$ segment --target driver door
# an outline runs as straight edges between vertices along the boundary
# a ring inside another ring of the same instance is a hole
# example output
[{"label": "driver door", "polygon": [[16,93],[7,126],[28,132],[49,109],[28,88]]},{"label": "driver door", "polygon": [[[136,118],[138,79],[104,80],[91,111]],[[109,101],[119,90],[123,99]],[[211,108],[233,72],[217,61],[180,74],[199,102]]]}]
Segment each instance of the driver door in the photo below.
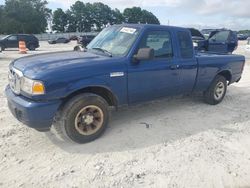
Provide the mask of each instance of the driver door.
[{"label": "driver door", "polygon": [[58,38],[56,41],[56,43],[64,43],[64,39],[62,38]]},{"label": "driver door", "polygon": [[210,38],[209,41],[208,51],[220,53],[226,53],[228,52],[228,48],[229,42],[230,31],[221,31],[217,33]]},{"label": "driver door", "polygon": [[173,48],[171,38],[171,33],[166,30],[150,30],[145,33],[139,45],[138,50],[141,48],[150,48],[154,49],[154,58],[149,60],[142,60],[136,63],[132,62],[129,64],[128,71],[128,95],[130,104],[135,103],[152,100],[153,99],[170,95],[174,95],[178,93],[180,81],[179,83],[178,65],[174,57]]}]

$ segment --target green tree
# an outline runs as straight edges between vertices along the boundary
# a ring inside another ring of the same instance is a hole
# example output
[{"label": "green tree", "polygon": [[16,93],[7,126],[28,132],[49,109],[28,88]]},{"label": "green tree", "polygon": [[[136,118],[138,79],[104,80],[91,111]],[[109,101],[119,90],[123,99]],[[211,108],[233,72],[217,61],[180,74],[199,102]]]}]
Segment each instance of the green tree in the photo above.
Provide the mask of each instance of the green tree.
[{"label": "green tree", "polygon": [[142,10],[141,15],[142,13],[141,17],[142,15],[141,19],[141,23],[154,24],[160,24],[160,23],[157,17],[152,13],[146,10]]},{"label": "green tree", "polygon": [[0,7],[0,27],[1,25],[0,29],[0,33],[3,33],[3,29],[4,19],[4,14],[3,16],[4,12],[4,8],[1,4]]},{"label": "green tree", "polygon": [[108,6],[102,3],[93,3],[92,8],[93,6],[93,22],[95,25],[98,31],[99,31],[109,23],[111,23],[113,21],[112,12],[111,8]]},{"label": "green tree", "polygon": [[125,9],[124,13],[122,13],[117,9],[111,9],[109,6],[99,2],[91,4],[92,3],[86,3],[86,4],[81,1],[77,1],[64,13],[63,10],[59,9],[56,10],[53,15],[53,30],[64,31],[66,27],[68,32],[89,32],[94,27],[98,32],[108,24],[114,25],[112,24],[120,24],[124,22],[133,23],[141,23],[156,24],[160,24],[160,23],[156,16],[150,12],[142,9],[138,7],[129,8]]},{"label": "green tree", "polygon": [[84,25],[84,31],[88,32],[91,31],[91,27],[93,26],[94,18],[93,5],[90,3],[86,3],[85,5],[85,9],[86,17]]},{"label": "green tree", "polygon": [[5,23],[4,25],[3,32],[8,33],[38,33],[45,32],[47,25],[47,19],[52,11],[50,9],[46,8],[47,2],[48,1],[42,0],[6,0],[5,2],[3,14]]},{"label": "green tree", "polygon": [[66,27],[68,23],[68,17],[66,13],[60,8],[59,8],[53,12],[53,19],[52,23],[53,23],[52,29],[60,32],[64,32],[66,31]]},{"label": "green tree", "polygon": [[119,9],[115,9],[113,10],[112,11],[112,20],[110,24],[121,24],[126,21],[125,20],[125,19],[123,15],[120,11]]},{"label": "green tree", "polygon": [[125,21],[124,20],[123,14],[117,9],[112,10],[109,6],[99,2],[100,3],[92,3],[94,4],[88,3],[84,4],[84,3],[80,1],[76,1],[70,8],[66,13],[68,16],[68,32],[73,32],[77,31],[81,32],[85,31],[86,32],[91,31],[91,28],[94,27],[99,31],[108,24],[120,24]]},{"label": "green tree", "polygon": [[124,18],[127,23],[132,23],[153,24],[160,24],[160,23],[156,16],[152,13],[146,10],[143,10],[139,7],[135,7],[131,8],[126,8],[123,13]]},{"label": "green tree", "polygon": [[141,8],[137,7],[132,7],[134,8],[126,8],[123,13],[124,19],[125,17],[125,22],[130,23],[140,23],[142,15],[141,14],[141,10],[142,12]]},{"label": "green tree", "polygon": [[67,32],[76,32],[77,28],[76,26],[76,22],[74,17],[71,11],[69,10],[67,10],[66,13],[68,21]]},{"label": "green tree", "polygon": [[79,1],[76,2],[71,6],[67,13],[69,17],[69,28],[72,32],[72,30],[81,32],[89,30],[85,27],[87,26],[86,22],[87,24],[88,15],[89,17],[85,4],[83,2]]}]

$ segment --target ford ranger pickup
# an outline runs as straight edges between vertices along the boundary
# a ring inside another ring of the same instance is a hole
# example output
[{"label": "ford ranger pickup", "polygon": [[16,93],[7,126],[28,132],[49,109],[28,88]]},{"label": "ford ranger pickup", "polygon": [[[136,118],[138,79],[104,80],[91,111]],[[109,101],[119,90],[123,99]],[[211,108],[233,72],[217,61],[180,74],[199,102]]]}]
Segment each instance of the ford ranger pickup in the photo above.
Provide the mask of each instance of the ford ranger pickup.
[{"label": "ford ranger pickup", "polygon": [[92,141],[101,136],[106,128],[109,120],[109,107],[116,107],[144,102],[164,97],[199,92],[203,93],[205,102],[212,105],[219,104],[223,99],[227,90],[227,86],[240,80],[245,62],[245,56],[235,55],[195,52],[193,45],[190,31],[184,28],[167,26],[135,24],[124,24],[111,26],[103,30],[87,47],[84,51],[61,52],[27,56],[13,61],[9,66],[9,84],[5,90],[10,110],[17,120],[39,131],[49,131],[52,125],[62,134],[78,143],[84,143]]}]

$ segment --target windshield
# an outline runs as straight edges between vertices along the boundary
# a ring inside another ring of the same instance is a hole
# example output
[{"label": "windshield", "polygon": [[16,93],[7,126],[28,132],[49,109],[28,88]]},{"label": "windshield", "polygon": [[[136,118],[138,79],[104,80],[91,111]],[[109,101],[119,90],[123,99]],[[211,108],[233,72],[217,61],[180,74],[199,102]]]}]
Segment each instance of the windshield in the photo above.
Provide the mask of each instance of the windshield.
[{"label": "windshield", "polygon": [[125,56],[128,52],[136,39],[139,33],[139,30],[135,28],[130,27],[116,26],[112,26],[107,28],[106,28],[96,37],[94,39],[87,47],[87,49],[97,50],[103,52],[105,52],[111,54],[111,56]]},{"label": "windshield", "polygon": [[1,39],[3,40],[9,37],[11,35],[8,35],[4,37]]}]

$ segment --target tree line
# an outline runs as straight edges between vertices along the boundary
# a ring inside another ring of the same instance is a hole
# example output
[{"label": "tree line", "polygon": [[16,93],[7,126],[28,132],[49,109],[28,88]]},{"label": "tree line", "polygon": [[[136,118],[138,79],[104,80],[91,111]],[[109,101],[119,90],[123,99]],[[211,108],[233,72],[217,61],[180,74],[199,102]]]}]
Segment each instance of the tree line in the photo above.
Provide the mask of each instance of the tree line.
[{"label": "tree line", "polygon": [[15,33],[32,33],[36,34],[45,32],[48,26],[48,22],[52,22],[52,30],[59,32],[79,32],[100,31],[104,27],[108,25],[118,24],[125,23],[137,23],[160,24],[160,23],[156,16],[152,13],[139,7],[127,8],[122,12],[117,9],[113,9],[106,5],[100,2],[96,3],[84,3],[81,1],[76,1],[68,10],[64,11],[63,9],[59,8],[52,12],[52,10],[48,8],[48,2],[45,0],[6,0],[4,5],[0,5],[0,33],[4,34]]},{"label": "tree line", "polygon": [[0,33],[8,34],[9,33],[40,33],[45,32],[47,25],[47,20],[50,16],[51,14],[51,10],[47,8],[47,1],[43,0],[6,0],[5,5],[1,5],[0,8]]}]

